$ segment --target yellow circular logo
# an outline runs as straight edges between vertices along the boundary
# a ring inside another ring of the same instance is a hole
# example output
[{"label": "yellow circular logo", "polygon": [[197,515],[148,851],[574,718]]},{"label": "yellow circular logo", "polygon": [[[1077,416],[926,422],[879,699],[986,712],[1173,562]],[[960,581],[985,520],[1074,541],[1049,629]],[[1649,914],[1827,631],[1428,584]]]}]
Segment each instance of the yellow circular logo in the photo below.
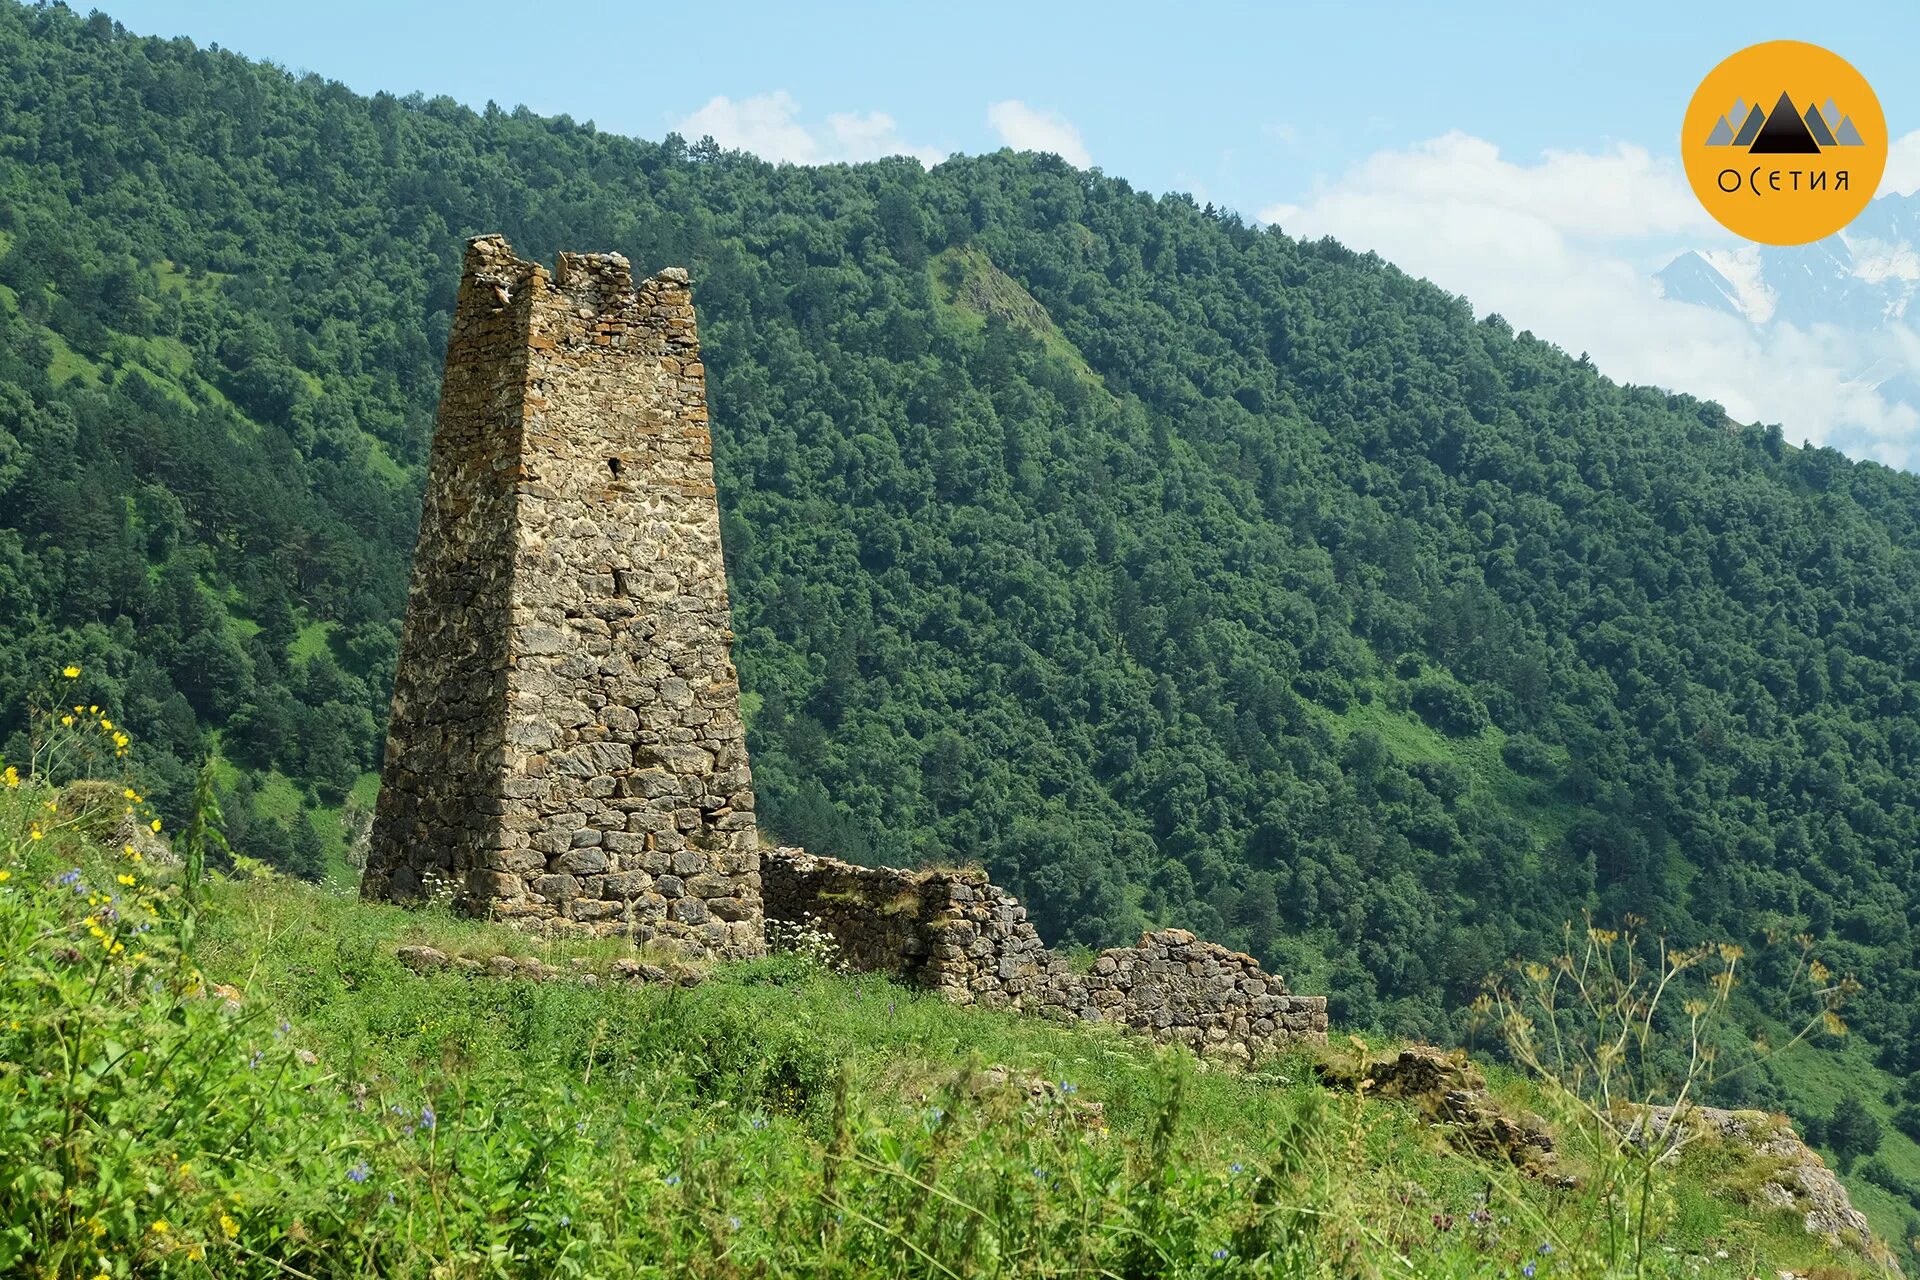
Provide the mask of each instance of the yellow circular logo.
[{"label": "yellow circular logo", "polygon": [[1865,78],[1846,60],[1819,45],[1783,40],[1753,45],[1729,57],[1707,74],[1688,105],[1680,146],[1689,182],[1708,213],[1734,234],[1766,244],[1789,245],[1809,242],[1836,233],[1858,215],[1875,193],[1887,160],[1888,137],[1881,105]]}]

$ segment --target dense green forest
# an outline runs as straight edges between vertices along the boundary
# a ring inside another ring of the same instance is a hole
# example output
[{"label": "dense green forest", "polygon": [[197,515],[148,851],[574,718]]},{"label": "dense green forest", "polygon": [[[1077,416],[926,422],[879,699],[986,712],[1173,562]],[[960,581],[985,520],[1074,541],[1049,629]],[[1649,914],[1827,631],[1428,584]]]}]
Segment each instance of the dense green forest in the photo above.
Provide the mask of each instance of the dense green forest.
[{"label": "dense green forest", "polygon": [[339,855],[341,813],[365,807],[375,769],[462,237],[498,229],[527,257],[602,248],[693,271],[708,357],[724,528],[763,821],[782,838],[869,861],[978,860],[1025,899],[1051,939],[1111,943],[1163,922],[1243,945],[1304,989],[1331,992],[1340,1023],[1455,1036],[1483,974],[1581,915],[1636,912],[1676,937],[1818,934],[1827,963],[1866,984],[1851,1017],[1863,1053],[1900,1077],[1920,1071],[1920,971],[1911,916],[1920,900],[1920,479],[1730,422],[1714,403],[1611,383],[1580,360],[1380,261],[1032,154],[782,168],[702,142],[629,140],[565,118],[350,90],[185,42],[134,38],[104,16],[4,5],[0,32],[0,747],[23,754],[23,708],[51,668],[72,661],[142,743],[137,763],[161,809],[178,813],[200,760],[218,755],[237,847],[315,876]]}]

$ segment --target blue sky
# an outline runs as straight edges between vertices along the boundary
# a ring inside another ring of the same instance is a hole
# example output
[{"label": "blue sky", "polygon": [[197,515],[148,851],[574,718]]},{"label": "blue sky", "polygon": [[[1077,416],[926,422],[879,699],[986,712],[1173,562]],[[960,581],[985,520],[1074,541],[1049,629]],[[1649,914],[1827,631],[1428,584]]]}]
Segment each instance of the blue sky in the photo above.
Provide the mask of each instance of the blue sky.
[{"label": "blue sky", "polygon": [[1143,4],[799,5],[790,3],[533,5],[517,0],[261,3],[257,0],[106,0],[102,7],[135,32],[189,37],[342,81],[358,91],[420,91],[589,119],[609,130],[656,138],[719,95],[737,102],[784,91],[803,125],[818,127],[830,113],[890,116],[901,141],[935,153],[990,150],[1002,141],[988,119],[988,105],[1013,99],[1071,124],[1094,163],[1151,191],[1186,190],[1249,214],[1303,197],[1317,176],[1335,174],[1377,149],[1407,145],[1453,129],[1491,141],[1515,156],[1628,142],[1669,152],[1689,95],[1710,66],[1743,45],[1784,36],[1821,42],[1850,58],[1877,87],[1896,134],[1920,126],[1920,81],[1910,69],[1920,42],[1920,4],[1607,4],[1498,3],[1194,5]]},{"label": "blue sky", "polygon": [[[1920,191],[1920,3],[1667,3],[1167,4],[884,4],[534,5],[522,0],[330,0],[101,0],[109,13],[137,33],[187,36],[371,91],[444,93],[477,108],[492,100],[655,139],[674,129],[779,160],[814,163],[908,152],[932,163],[955,151],[1052,150],[1154,192],[1183,191],[1302,236],[1332,235],[1437,283],[1574,352],[1587,352],[1609,376],[1718,398],[1737,419],[1781,423],[1791,441],[1832,442],[1854,454],[1920,470],[1920,404],[1901,404],[1861,377],[1863,349],[1920,377],[1920,337],[1900,318],[1867,335],[1766,325],[1666,298],[1653,274],[1684,250],[1702,250],[1765,296],[1752,253],[1709,220],[1687,186],[1676,154],[1679,123],[1698,81],[1729,53],[1766,39],[1809,39],[1848,57],[1877,89],[1894,143],[1882,194]],[[1920,248],[1904,243],[1871,246],[1875,273],[1920,287]]]}]

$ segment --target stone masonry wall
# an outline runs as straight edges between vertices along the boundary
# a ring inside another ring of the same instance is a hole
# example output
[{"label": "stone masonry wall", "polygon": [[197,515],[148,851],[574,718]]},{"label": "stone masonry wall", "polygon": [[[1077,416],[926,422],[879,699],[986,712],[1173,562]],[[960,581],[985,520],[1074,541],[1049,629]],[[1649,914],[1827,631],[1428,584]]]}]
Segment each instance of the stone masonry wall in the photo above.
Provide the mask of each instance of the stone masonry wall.
[{"label": "stone masonry wall", "polygon": [[527,265],[478,240],[468,249],[465,276],[457,299],[390,712],[390,727],[363,896],[413,900],[440,884],[459,884],[478,861],[496,824],[508,664],[506,624],[514,558],[514,491],[528,353],[525,340],[531,291],[525,289]]},{"label": "stone masonry wall", "polygon": [[1076,972],[1066,958],[1045,948],[1018,901],[989,882],[984,872],[944,870],[915,872],[856,866],[791,848],[763,851],[761,863],[767,919],[796,923],[810,919],[834,937],[849,965],[934,991],[956,1003],[1008,1008],[1062,1019],[1118,1023],[1164,1042],[1184,1044],[1198,1052],[1243,1060],[1297,1042],[1326,1040],[1325,998],[1291,996],[1280,977],[1265,973],[1253,958],[1175,929],[1146,933],[1136,945],[1102,951],[1087,972]]},{"label": "stone masonry wall", "polygon": [[763,949],[754,800],[739,709],[699,343],[686,273],[668,269],[636,286],[621,256],[561,254],[555,273],[516,258],[500,236],[470,241],[453,326],[394,699],[387,758],[363,891],[368,897],[416,898],[435,877],[454,881],[468,910],[546,927],[675,939],[705,954],[750,955]]}]

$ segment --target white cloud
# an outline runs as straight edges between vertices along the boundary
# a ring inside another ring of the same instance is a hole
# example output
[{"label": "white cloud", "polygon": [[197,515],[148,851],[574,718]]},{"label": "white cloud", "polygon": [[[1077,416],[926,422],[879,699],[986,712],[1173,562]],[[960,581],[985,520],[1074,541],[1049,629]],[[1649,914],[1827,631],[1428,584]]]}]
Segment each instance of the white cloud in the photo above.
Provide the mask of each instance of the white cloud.
[{"label": "white cloud", "polygon": [[1652,273],[1683,249],[1728,246],[1731,242],[1696,202],[1678,166],[1626,145],[1602,153],[1550,152],[1530,165],[1504,159],[1489,141],[1452,133],[1409,148],[1379,152],[1295,204],[1269,206],[1259,216],[1296,236],[1332,235],[1353,248],[1376,251],[1403,269],[1466,296],[1481,315],[1493,311],[1571,352],[1588,351],[1602,371],[1617,380],[1661,386],[1719,400],[1737,420],[1780,422],[1788,439],[1842,444],[1852,453],[1911,468],[1920,463],[1920,415],[1906,405],[1891,403],[1851,371],[1861,368],[1860,336],[1777,325],[1762,335],[1734,316],[1664,298]]},{"label": "white cloud", "polygon": [[1891,141],[1886,168],[1877,194],[1911,194],[1920,189],[1920,131],[1914,131]]},{"label": "white cloud", "polygon": [[1006,146],[1022,151],[1052,152],[1076,167],[1087,168],[1092,166],[1092,159],[1077,128],[1063,117],[1031,107],[1019,100],[1007,100],[990,104],[987,113],[988,122]]},{"label": "white cloud", "polygon": [[[1455,131],[1405,150],[1377,152],[1330,186],[1317,189],[1314,204],[1372,202],[1385,196],[1421,208],[1440,206],[1459,211],[1476,210],[1501,217],[1517,213],[1558,231],[1618,238],[1677,232],[1707,234],[1715,226],[1692,194],[1677,166],[1655,161],[1645,149],[1623,145],[1608,153],[1548,152],[1537,165],[1524,166],[1502,159],[1495,144]],[[1260,215],[1273,222],[1294,206],[1276,206]]]},{"label": "white cloud", "polygon": [[894,155],[910,155],[931,166],[946,158],[937,148],[910,144],[900,136],[896,122],[885,112],[829,114],[823,123],[809,126],[801,121],[799,104],[784,90],[736,100],[723,95],[714,97],[696,111],[671,125],[675,131],[692,141],[710,135],[724,148],[744,150],[776,163],[810,164],[866,161]]}]

